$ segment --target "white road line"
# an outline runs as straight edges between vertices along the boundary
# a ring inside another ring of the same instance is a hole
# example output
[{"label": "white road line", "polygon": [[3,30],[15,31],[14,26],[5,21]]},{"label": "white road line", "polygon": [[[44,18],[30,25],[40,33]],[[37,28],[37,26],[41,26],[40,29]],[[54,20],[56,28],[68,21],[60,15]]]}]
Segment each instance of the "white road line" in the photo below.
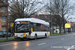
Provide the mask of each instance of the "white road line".
[{"label": "white road line", "polygon": [[70,50],[70,48],[66,49],[69,50]]},{"label": "white road line", "polygon": [[73,45],[69,48],[67,48],[67,50],[74,49],[75,49],[75,45]]},{"label": "white road line", "polygon": [[4,44],[0,45],[1,46],[5,46],[13,44],[14,43],[9,43],[11,44]]},{"label": "white road line", "polygon": [[72,49],[75,45],[72,45],[71,47]]},{"label": "white road line", "polygon": [[0,45],[0,46],[4,46],[11,45],[17,43],[17,44],[20,43],[24,43],[22,42],[15,42],[13,43],[4,44]]},{"label": "white road line", "polygon": [[64,38],[60,39],[63,40],[64,40]]},{"label": "white road line", "polygon": [[41,43],[37,45],[43,45],[47,43]]}]

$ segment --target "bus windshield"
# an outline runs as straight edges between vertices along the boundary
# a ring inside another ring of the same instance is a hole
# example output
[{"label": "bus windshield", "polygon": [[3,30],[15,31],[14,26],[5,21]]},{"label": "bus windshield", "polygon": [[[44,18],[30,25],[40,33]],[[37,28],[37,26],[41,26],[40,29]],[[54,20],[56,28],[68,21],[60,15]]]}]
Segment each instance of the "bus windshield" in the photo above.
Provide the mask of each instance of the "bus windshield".
[{"label": "bus windshield", "polygon": [[15,25],[15,32],[17,33],[21,33],[30,31],[30,26],[29,22],[16,22]]}]

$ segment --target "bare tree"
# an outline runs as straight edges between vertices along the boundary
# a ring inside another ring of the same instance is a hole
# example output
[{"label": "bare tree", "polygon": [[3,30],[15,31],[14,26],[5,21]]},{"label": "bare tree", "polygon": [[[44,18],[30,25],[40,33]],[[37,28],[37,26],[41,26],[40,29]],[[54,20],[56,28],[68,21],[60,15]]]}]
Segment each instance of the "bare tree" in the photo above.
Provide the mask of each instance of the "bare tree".
[{"label": "bare tree", "polygon": [[[65,24],[66,18],[65,20],[66,15],[70,14],[71,13],[70,9],[71,11],[73,6],[71,5],[70,4],[70,0],[50,0],[50,2],[47,7],[47,8],[50,12],[52,14],[56,15],[60,15],[61,16],[63,20],[62,21],[64,32],[65,34]],[[67,18],[69,17],[68,15]],[[59,20],[59,22],[60,22],[60,21]]]},{"label": "bare tree", "polygon": [[59,33],[61,33],[62,21],[62,17],[61,19],[60,15],[54,15],[52,21],[52,22],[57,23],[55,24],[59,26]]},{"label": "bare tree", "polygon": [[18,1],[16,2],[10,6],[11,9],[10,10],[11,18],[13,21],[17,18],[25,18],[23,17],[27,18],[32,17],[30,16],[34,15],[42,9],[45,5],[39,5],[43,3],[39,2],[36,1],[38,0],[19,0],[21,1],[16,0]]}]

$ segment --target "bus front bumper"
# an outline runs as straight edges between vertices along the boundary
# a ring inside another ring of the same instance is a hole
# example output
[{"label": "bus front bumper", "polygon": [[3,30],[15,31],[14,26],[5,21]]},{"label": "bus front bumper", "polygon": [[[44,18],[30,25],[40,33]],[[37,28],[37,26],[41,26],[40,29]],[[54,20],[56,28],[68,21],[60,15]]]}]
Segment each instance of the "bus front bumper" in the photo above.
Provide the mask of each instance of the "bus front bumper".
[{"label": "bus front bumper", "polygon": [[28,38],[30,37],[28,36],[24,37],[14,36],[15,39],[20,39],[25,38],[23,39]]}]

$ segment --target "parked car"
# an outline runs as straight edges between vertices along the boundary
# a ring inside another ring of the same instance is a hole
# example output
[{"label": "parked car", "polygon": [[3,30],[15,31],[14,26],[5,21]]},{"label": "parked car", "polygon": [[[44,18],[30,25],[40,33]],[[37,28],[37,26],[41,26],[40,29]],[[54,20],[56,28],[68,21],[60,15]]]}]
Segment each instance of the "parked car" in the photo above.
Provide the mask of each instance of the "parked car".
[{"label": "parked car", "polygon": [[[0,31],[0,36],[5,37],[7,36],[7,31]],[[11,36],[11,34],[12,33],[8,32],[8,36]]]},{"label": "parked car", "polygon": [[0,36],[4,35],[3,34],[1,30],[0,32]]}]

